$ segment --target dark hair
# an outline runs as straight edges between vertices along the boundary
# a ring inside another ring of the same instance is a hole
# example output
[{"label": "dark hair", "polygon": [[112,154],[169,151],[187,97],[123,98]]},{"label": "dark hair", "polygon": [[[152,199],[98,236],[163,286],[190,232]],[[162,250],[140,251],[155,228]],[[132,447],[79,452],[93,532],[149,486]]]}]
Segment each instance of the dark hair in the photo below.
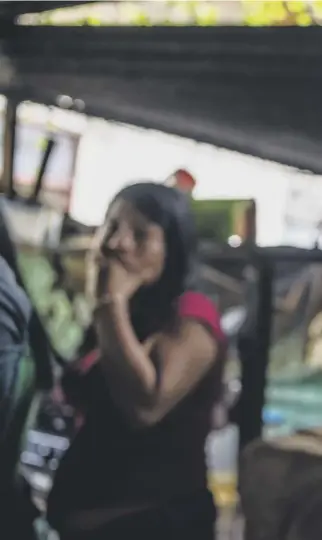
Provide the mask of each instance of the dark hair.
[{"label": "dark hair", "polygon": [[166,256],[164,269],[160,278],[156,283],[139,290],[133,298],[131,304],[132,321],[139,338],[144,339],[150,334],[161,329],[172,320],[176,310],[176,302],[180,295],[186,290],[194,288],[196,277],[196,254],[197,240],[194,222],[187,196],[175,189],[164,185],[151,182],[140,182],[126,187],[117,194],[110,206],[117,200],[121,199],[129,202],[143,215],[150,221],[163,228],[166,246]]}]

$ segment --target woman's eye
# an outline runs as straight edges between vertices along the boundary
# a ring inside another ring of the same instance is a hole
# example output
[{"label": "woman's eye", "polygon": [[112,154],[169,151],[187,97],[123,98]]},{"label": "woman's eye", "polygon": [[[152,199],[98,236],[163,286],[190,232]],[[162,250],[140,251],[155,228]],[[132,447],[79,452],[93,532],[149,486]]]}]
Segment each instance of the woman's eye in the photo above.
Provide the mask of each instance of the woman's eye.
[{"label": "woman's eye", "polygon": [[117,231],[119,226],[117,221],[115,220],[113,220],[108,223],[105,229],[104,235],[103,236],[102,243],[105,244]]},{"label": "woman's eye", "polygon": [[134,229],[134,236],[136,241],[139,242],[143,242],[146,238],[146,230],[144,229]]},{"label": "woman's eye", "polygon": [[109,251],[108,248],[108,242],[111,237],[117,232],[118,228],[119,227],[118,222],[113,220],[107,223],[103,234],[102,235],[99,248],[100,253],[104,256],[107,256]]},{"label": "woman's eye", "polygon": [[106,237],[109,237],[115,233],[118,229],[118,225],[119,225],[117,221],[116,220],[112,220],[108,225],[106,233]]}]

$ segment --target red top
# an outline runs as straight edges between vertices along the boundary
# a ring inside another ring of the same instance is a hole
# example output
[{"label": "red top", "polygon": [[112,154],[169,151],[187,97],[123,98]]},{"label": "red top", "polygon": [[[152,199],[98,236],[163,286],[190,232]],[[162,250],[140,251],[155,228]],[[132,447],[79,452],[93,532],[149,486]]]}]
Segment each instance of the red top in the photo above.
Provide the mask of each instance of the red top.
[{"label": "red top", "polygon": [[[134,430],[130,428],[108,394],[104,380],[99,372],[98,351],[94,352],[77,362],[77,369],[88,377],[97,370],[97,376],[92,379],[92,391],[90,388],[90,403],[84,424],[61,462],[49,500],[48,509],[48,517],[52,525],[59,531],[60,523],[72,513],[84,509],[104,507],[108,516],[110,512],[129,510],[146,505],[151,506],[181,495],[205,488],[207,484],[204,450],[205,440],[210,428],[211,413],[221,385],[222,363],[219,358],[212,368],[193,391],[159,423],[146,429]],[[179,299],[179,316],[193,318],[202,322],[212,331],[218,342],[224,342],[224,336],[220,326],[220,318],[213,303],[204,295],[196,292],[187,292]]]},{"label": "red top", "polygon": [[[213,331],[215,337],[220,341],[224,341],[225,338],[221,328],[220,317],[212,301],[202,294],[194,291],[187,291],[179,300],[179,315],[183,318],[192,318],[204,323]],[[99,351],[97,350],[92,351],[80,359],[77,363],[77,369],[80,373],[84,374],[89,371],[98,360],[99,358]]]},{"label": "red top", "polygon": [[179,299],[179,313],[182,318],[189,317],[204,323],[212,330],[214,335],[218,341],[222,342],[225,341],[225,337],[221,328],[220,317],[212,301],[204,295],[198,292],[188,291]]}]

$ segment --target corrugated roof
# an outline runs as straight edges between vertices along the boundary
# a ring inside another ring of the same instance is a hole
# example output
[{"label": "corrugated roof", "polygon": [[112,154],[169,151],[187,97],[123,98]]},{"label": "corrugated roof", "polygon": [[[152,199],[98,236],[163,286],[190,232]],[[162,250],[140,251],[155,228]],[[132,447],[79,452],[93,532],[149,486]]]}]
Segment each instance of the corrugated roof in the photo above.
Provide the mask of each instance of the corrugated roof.
[{"label": "corrugated roof", "polygon": [[19,15],[27,13],[38,13],[49,10],[73,6],[77,4],[88,3],[92,2],[80,1],[50,1],[12,1],[1,0],[0,5],[0,20],[4,19],[7,21],[12,20]]},{"label": "corrugated roof", "polygon": [[322,27],[301,28],[202,28],[156,27],[152,28],[46,27],[14,27],[2,38],[2,49],[15,74],[10,80],[2,81],[2,92],[19,91],[21,96],[47,103],[53,103],[58,93],[85,100],[87,113],[169,132],[322,173],[322,70]]}]

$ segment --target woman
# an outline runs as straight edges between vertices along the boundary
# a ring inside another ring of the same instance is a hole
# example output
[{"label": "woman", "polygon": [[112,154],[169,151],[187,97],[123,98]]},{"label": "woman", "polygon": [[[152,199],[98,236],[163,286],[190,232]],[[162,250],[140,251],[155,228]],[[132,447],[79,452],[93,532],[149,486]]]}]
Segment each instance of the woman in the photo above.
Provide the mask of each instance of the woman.
[{"label": "woman", "polygon": [[220,390],[224,342],[215,308],[205,296],[192,291],[196,266],[196,239],[193,221],[186,197],[174,189],[154,183],[141,183],[127,187],[118,194],[109,208],[104,225],[98,235],[94,252],[95,272],[91,272],[95,302],[94,319],[99,352],[91,356],[88,373],[88,401],[85,422],[62,460],[49,501],[47,518],[64,540],[92,539],[121,540],[135,536],[141,539],[213,539],[214,505],[207,488],[204,448],[214,401]]}]

